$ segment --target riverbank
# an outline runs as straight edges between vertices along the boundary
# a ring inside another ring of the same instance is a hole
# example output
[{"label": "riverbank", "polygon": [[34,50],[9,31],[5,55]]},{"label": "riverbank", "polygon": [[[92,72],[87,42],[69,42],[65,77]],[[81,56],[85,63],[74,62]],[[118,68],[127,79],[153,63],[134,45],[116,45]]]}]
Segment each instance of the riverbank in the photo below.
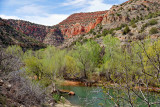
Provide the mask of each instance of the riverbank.
[{"label": "riverbank", "polygon": [[79,106],[73,106],[75,105],[64,103],[66,104],[60,103],[58,104],[56,104],[55,107],[81,107]]},{"label": "riverbank", "polygon": [[76,105],[71,104],[68,100],[63,97],[61,97],[61,101],[60,101],[54,105],[56,106],[54,107],[81,107]]},{"label": "riverbank", "polygon": [[[65,81],[61,82],[61,85],[64,86],[91,86],[89,87],[96,86],[106,86],[104,85],[109,86],[116,86],[118,85],[110,82],[105,82],[105,83],[101,81],[100,81],[93,83],[92,83],[88,85],[87,84],[86,82],[73,81],[67,80],[63,80]],[[151,92],[153,92],[160,93],[160,88],[156,87],[148,87],[148,91]],[[141,87],[135,86],[134,88],[137,90],[141,89],[143,91],[147,91],[147,88],[145,87]]]}]

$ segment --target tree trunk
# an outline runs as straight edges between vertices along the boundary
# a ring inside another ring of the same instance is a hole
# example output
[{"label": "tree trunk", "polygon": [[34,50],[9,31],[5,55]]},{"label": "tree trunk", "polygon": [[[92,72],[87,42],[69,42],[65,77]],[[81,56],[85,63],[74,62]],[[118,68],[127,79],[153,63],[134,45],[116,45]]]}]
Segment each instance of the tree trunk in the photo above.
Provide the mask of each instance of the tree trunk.
[{"label": "tree trunk", "polygon": [[87,75],[85,68],[84,70],[84,78],[87,79],[88,78]]}]

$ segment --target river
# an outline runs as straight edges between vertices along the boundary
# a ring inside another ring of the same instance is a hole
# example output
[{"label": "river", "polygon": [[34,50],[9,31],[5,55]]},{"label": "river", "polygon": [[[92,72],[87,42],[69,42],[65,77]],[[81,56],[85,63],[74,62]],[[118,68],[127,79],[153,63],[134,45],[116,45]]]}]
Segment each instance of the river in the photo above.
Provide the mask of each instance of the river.
[{"label": "river", "polygon": [[[73,105],[78,105],[84,107],[114,107],[114,104],[112,100],[109,100],[108,96],[106,96],[105,92],[104,94],[101,88],[99,87],[91,87],[75,86],[60,86],[60,89],[63,89],[72,91],[76,93],[76,95],[74,96],[70,96],[66,94],[63,95],[66,99],[70,101]],[[135,98],[135,99],[136,104],[140,105],[135,107],[147,107],[147,105],[139,98]],[[156,101],[160,100],[160,97],[155,97],[153,96],[157,94],[158,93],[150,93],[150,100],[154,102],[155,101]],[[123,102],[122,101],[121,106],[127,107],[131,106],[125,102]],[[160,105],[154,105],[151,107],[160,107]],[[113,93],[113,90],[111,88],[110,93],[114,94]]]}]

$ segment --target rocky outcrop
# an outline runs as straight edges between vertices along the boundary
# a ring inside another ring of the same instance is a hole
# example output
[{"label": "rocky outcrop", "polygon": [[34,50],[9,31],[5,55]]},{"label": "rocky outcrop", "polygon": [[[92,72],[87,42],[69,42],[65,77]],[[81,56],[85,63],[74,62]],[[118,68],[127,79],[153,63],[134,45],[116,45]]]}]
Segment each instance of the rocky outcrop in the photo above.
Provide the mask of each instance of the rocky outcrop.
[{"label": "rocky outcrop", "polygon": [[62,32],[62,34],[66,36],[65,38],[71,38],[76,35],[87,33],[92,29],[94,29],[96,25],[98,25],[103,19],[103,15],[107,13],[107,11],[100,11],[98,12],[82,13],[77,13],[70,16],[65,20],[60,23],[59,24],[60,28]]},{"label": "rocky outcrop", "polygon": [[110,12],[107,12],[103,18],[102,23],[102,25],[106,25],[114,23],[117,23],[117,25],[113,27],[117,27],[119,24],[120,23],[126,23],[133,19],[133,18],[137,19],[135,18],[143,17],[149,14],[150,13],[157,11],[160,9],[160,1],[156,0],[130,0],[122,4],[118,5],[111,6],[113,7],[108,11]]}]

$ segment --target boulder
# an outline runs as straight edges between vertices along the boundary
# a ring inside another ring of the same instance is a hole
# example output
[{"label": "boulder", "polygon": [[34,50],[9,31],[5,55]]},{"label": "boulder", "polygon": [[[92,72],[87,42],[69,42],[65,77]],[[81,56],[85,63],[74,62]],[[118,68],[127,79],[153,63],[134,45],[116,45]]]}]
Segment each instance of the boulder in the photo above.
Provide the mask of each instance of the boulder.
[{"label": "boulder", "polygon": [[70,95],[74,95],[76,94],[72,91],[71,91],[67,94]]},{"label": "boulder", "polygon": [[8,83],[6,85],[6,89],[9,91],[11,89],[12,85]]},{"label": "boulder", "polygon": [[0,85],[1,87],[4,83],[4,82],[1,78],[0,80]]}]

